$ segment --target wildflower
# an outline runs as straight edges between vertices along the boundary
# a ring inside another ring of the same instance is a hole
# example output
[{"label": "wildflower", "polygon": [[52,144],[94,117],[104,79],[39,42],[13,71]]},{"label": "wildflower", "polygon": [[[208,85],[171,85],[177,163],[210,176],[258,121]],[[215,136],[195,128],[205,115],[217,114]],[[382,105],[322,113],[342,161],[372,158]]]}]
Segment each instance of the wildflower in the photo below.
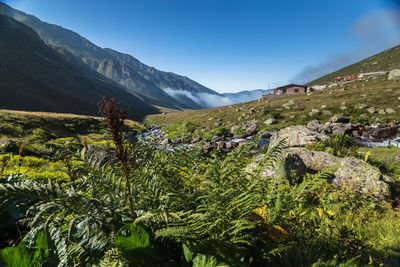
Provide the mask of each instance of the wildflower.
[{"label": "wildflower", "polygon": [[254,209],[253,212],[254,213],[261,217],[263,221],[263,223],[266,223],[267,217],[267,206],[265,206],[263,207]]},{"label": "wildflower", "polygon": [[269,236],[273,241],[278,242],[282,242],[286,240],[289,234],[288,232],[279,226],[277,225],[275,225],[270,229]]}]

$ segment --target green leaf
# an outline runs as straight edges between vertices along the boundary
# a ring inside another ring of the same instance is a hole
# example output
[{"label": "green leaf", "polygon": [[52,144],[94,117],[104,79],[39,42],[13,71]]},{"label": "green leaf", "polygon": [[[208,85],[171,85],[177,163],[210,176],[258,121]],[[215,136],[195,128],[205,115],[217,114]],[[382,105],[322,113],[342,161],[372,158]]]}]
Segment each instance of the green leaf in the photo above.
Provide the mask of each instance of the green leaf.
[{"label": "green leaf", "polygon": [[193,259],[193,254],[189,248],[184,244],[182,245],[183,249],[184,256],[187,262],[191,262]]},{"label": "green leaf", "polygon": [[193,267],[228,267],[230,266],[226,264],[221,262],[222,263],[218,263],[217,259],[213,256],[209,255],[199,254],[193,259]]},{"label": "green leaf", "polygon": [[122,227],[118,232],[115,241],[115,245],[121,255],[125,257],[133,264],[137,266],[150,266],[159,261],[155,249],[151,245],[150,239],[151,237],[150,233],[148,232],[142,224],[135,223],[131,223]]},{"label": "green leaf", "polygon": [[136,250],[144,248],[148,248],[150,245],[150,235],[142,225],[133,223],[124,226],[118,231],[116,239],[115,244],[119,251],[123,253],[129,253]]}]

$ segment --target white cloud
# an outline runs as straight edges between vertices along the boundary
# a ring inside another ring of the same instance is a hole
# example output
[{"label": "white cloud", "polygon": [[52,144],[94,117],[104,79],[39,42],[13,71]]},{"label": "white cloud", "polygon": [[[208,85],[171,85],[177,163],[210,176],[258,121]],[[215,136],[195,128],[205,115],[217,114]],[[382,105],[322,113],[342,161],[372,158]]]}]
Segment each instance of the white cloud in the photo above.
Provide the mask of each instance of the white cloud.
[{"label": "white cloud", "polygon": [[265,93],[261,91],[246,91],[239,94],[217,95],[216,94],[202,93],[192,92],[184,90],[177,90],[169,88],[165,88],[164,91],[171,96],[174,97],[181,95],[188,97],[196,103],[203,107],[207,107],[208,108],[234,104],[238,103],[247,102],[255,100],[263,94]]}]

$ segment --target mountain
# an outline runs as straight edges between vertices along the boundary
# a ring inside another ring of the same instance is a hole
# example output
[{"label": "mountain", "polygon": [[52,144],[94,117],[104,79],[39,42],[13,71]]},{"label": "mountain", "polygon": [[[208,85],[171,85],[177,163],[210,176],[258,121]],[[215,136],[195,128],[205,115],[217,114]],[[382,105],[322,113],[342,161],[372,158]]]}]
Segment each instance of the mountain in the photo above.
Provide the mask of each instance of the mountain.
[{"label": "mountain", "polygon": [[113,81],[96,72],[70,55],[68,59],[47,46],[31,28],[9,17],[0,14],[0,108],[35,111],[46,111],[92,115],[97,114],[97,103],[102,96],[114,97],[123,101],[124,106],[131,108],[130,114],[132,119],[141,120],[145,115],[160,112],[156,108],[145,102],[139,95],[135,95]]},{"label": "mountain", "polygon": [[347,75],[357,74],[361,72],[389,71],[396,68],[400,68],[400,45],[399,45],[372,56],[353,64],[321,77],[315,80],[308,83],[310,85],[325,84],[332,81],[336,77],[349,76]]},{"label": "mountain", "polygon": [[172,97],[163,90],[167,88],[177,90],[184,90],[199,93],[199,92],[219,95],[218,93],[186,77],[169,72],[161,71],[146,65],[130,55],[124,54],[108,48],[104,49],[97,46],[78,34],[72,31],[53,24],[46,23],[33,16],[14,9],[0,2],[0,14],[8,16],[27,25],[36,31],[40,37],[45,43],[53,48],[60,49],[73,55],[99,73],[113,80],[131,91],[145,96],[147,101],[152,104],[158,106],[175,109],[197,109],[203,107],[188,98],[180,100]]}]

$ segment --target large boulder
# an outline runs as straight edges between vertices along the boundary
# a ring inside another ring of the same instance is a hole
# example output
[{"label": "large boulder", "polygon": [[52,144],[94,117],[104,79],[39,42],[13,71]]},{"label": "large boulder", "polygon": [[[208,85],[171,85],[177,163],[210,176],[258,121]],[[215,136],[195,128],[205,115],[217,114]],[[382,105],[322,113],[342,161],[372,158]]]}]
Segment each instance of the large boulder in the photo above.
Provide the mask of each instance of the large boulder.
[{"label": "large boulder", "polygon": [[342,187],[360,193],[366,194],[370,194],[377,197],[386,197],[390,195],[389,185],[383,181],[384,178],[382,174],[379,169],[361,160],[360,160],[351,157],[342,159],[340,164],[334,175],[332,182],[335,186]]},{"label": "large boulder", "polygon": [[297,153],[294,153],[287,150],[283,152],[283,153],[281,158],[273,163],[272,166],[264,167],[260,166],[265,159],[265,154],[260,155],[251,163],[246,167],[246,171],[250,173],[254,172],[256,170],[261,167],[262,168],[260,174],[263,177],[271,177],[275,179],[281,179],[285,178],[290,180],[291,178],[296,177],[296,178],[305,174],[307,169],[304,163]]},{"label": "large boulder", "polygon": [[331,181],[335,186],[344,188],[357,193],[370,194],[382,198],[390,196],[389,185],[386,183],[391,181],[382,175],[379,169],[363,161],[351,157],[349,158],[339,158],[327,152],[317,151],[311,151],[304,148],[290,148],[289,151],[298,155],[307,168],[316,171],[320,171],[330,167],[337,167],[332,177]]},{"label": "large boulder", "polygon": [[302,147],[308,144],[314,143],[323,140],[327,140],[330,138],[326,135],[311,130],[304,126],[298,125],[296,126],[290,126],[280,130],[271,137],[270,147],[272,147],[278,143],[282,139],[287,139],[287,147]]},{"label": "large boulder", "polygon": [[290,148],[289,150],[294,153],[298,154],[300,158],[301,158],[307,168],[313,170],[320,171],[325,169],[336,165],[341,163],[342,159],[331,154],[331,153],[320,151],[311,151],[307,149],[301,147],[298,147],[294,148]]},{"label": "large boulder", "polygon": [[390,71],[388,75],[388,80],[390,80],[399,81],[400,79],[400,69],[394,69]]}]

